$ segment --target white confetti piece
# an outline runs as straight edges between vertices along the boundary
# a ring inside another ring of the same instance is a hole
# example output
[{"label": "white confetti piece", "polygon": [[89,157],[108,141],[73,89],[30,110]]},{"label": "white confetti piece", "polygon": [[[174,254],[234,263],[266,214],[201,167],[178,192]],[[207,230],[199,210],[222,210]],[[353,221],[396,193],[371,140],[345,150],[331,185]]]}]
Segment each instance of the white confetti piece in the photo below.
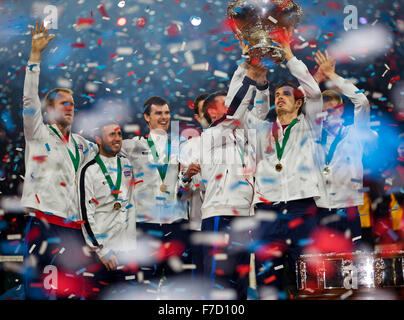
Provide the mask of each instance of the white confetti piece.
[{"label": "white confetti piece", "polygon": [[31,254],[36,247],[36,244],[33,244],[29,250],[29,254]]},{"label": "white confetti piece", "polygon": [[354,291],[350,290],[340,296],[340,299],[343,300],[344,300],[353,294],[353,292]]},{"label": "white confetti piece", "polygon": [[214,72],[214,76],[223,78],[227,78],[228,76],[229,75],[225,72],[219,70],[215,70]]},{"label": "white confetti piece", "polygon": [[137,277],[134,275],[128,275],[130,276],[125,276],[125,280],[133,280]]},{"label": "white confetti piece", "polygon": [[40,248],[38,253],[40,254],[38,255],[42,255],[46,251],[48,244],[46,240],[42,241]]},{"label": "white confetti piece", "polygon": [[11,234],[7,235],[7,240],[17,240],[21,239],[21,234]]},{"label": "white confetti piece", "polygon": [[278,22],[278,20],[271,16],[268,16],[268,20],[269,20],[275,24],[279,23]]}]

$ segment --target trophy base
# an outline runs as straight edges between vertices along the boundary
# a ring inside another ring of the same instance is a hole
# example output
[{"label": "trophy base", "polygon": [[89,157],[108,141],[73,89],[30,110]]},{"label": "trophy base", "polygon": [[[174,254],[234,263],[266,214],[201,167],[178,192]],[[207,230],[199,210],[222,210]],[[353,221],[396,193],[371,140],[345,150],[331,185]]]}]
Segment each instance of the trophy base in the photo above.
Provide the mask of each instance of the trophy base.
[{"label": "trophy base", "polygon": [[257,59],[260,60],[267,58],[272,61],[276,64],[278,65],[284,61],[285,59],[285,55],[284,51],[280,47],[268,45],[257,44],[249,49],[248,52],[251,61],[253,61]]}]

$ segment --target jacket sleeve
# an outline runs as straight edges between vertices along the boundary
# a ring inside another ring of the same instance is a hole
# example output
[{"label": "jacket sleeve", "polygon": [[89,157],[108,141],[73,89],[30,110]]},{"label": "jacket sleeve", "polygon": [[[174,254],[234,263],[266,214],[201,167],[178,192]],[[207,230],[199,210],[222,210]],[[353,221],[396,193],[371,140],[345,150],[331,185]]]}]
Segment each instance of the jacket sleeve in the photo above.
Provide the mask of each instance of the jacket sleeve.
[{"label": "jacket sleeve", "polygon": [[364,94],[350,81],[341,77],[339,77],[332,80],[332,84],[335,89],[350,99],[350,100],[354,105],[354,126],[361,128],[365,128],[369,126],[370,118],[370,105],[368,100]]},{"label": "jacket sleeve", "polygon": [[26,69],[26,73],[24,82],[23,97],[23,119],[24,133],[26,140],[31,140],[39,138],[41,132],[41,128],[45,127],[43,120],[41,109],[41,103],[40,99],[38,95],[39,79],[40,71],[40,64],[36,63],[28,62]]},{"label": "jacket sleeve", "polygon": [[95,160],[92,160],[84,166],[80,173],[79,190],[80,211],[81,219],[85,221],[82,226],[83,235],[88,246],[96,251],[97,255],[100,257],[107,255],[110,250],[105,246],[104,239],[105,237],[98,231],[94,216],[95,214],[97,202],[94,190],[94,184],[95,182],[94,177],[89,170],[89,167],[95,163]]},{"label": "jacket sleeve", "polygon": [[300,60],[299,61],[295,56],[286,63],[291,73],[298,81],[304,94],[306,99],[305,103],[303,107],[303,112],[311,127],[316,137],[318,138],[321,136],[322,126],[322,121],[320,117],[322,113],[323,102],[322,98],[322,94],[318,84],[310,73],[305,64]]}]

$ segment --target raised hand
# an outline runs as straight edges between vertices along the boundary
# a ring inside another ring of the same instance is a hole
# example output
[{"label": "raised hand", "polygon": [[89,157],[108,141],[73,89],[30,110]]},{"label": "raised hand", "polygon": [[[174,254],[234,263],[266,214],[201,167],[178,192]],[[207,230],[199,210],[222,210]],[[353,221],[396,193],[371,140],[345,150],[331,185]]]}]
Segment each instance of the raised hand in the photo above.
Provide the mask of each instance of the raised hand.
[{"label": "raised hand", "polygon": [[330,56],[327,51],[326,49],[325,51],[325,55],[320,51],[318,50],[315,55],[315,60],[318,66],[318,69],[314,77],[318,83],[334,78],[339,76],[335,73],[335,63],[336,65],[335,59]]},{"label": "raised hand", "polygon": [[294,29],[291,27],[287,28],[283,27],[282,29],[278,29],[272,32],[271,35],[274,41],[277,42],[284,51],[286,56],[286,60],[290,61],[289,60],[294,57],[290,45],[292,38]]},{"label": "raised hand", "polygon": [[184,174],[184,178],[186,182],[190,181],[192,177],[201,171],[201,168],[199,164],[195,163],[191,163],[191,164],[188,169],[186,173]]},{"label": "raised hand", "polygon": [[32,62],[40,62],[40,58],[43,51],[48,45],[51,40],[56,36],[52,34],[50,34],[47,38],[48,30],[50,29],[45,28],[43,22],[42,22],[40,28],[37,20],[36,24],[35,29],[31,27],[32,42],[30,60]]}]

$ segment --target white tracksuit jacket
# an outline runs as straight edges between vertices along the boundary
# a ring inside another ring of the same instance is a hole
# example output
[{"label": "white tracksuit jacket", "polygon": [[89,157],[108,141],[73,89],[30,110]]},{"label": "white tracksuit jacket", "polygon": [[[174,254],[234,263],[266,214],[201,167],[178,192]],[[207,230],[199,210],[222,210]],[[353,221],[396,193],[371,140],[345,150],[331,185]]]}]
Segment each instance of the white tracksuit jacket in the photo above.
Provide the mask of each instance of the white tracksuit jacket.
[{"label": "white tracksuit jacket", "polygon": [[[110,251],[116,252],[116,253],[135,249],[136,239],[136,221],[133,194],[133,176],[132,167],[128,159],[121,157],[122,179],[117,200],[111,192],[111,189],[98,163],[94,160],[87,163],[81,170],[78,188],[80,207],[81,219],[85,221],[82,225],[82,230],[87,244],[92,248],[96,249],[96,253],[101,257],[107,256]],[[116,183],[118,173],[117,156],[109,158],[101,155],[100,156],[114,184]],[[115,210],[114,205],[118,201],[121,205],[120,210]]]},{"label": "white tracksuit jacket", "polygon": [[[25,176],[21,201],[22,206],[30,210],[37,210],[63,218],[67,221],[79,221],[79,209],[77,195],[77,186],[75,182],[77,175],[65,145],[57,135],[43,121],[41,110],[41,103],[38,94],[40,68],[39,63],[28,62],[25,79],[24,86],[23,121],[26,145],[25,150]],[[98,147],[77,134],[70,134],[67,146],[75,155],[73,137],[79,146],[80,167],[93,158],[98,153]],[[56,130],[61,134],[57,126],[53,125]]]},{"label": "white tracksuit jacket", "polygon": [[[151,151],[145,137],[137,136],[131,139],[124,139],[122,147],[121,154],[128,158],[132,166],[135,179],[134,194],[135,201],[136,219],[139,222],[169,224],[181,219],[188,219],[186,203],[183,199],[178,197],[178,191],[186,185],[182,181],[182,175],[179,170],[178,155],[178,143],[172,140],[170,159],[164,183],[168,187],[164,193],[160,189],[162,181],[158,171]],[[160,160],[164,156],[159,152]],[[154,141],[158,150],[158,142]]]},{"label": "white tracksuit jacket", "polygon": [[[215,216],[247,216],[253,214],[252,205],[254,193],[255,153],[255,130],[248,131],[242,124],[250,117],[257,117],[264,119],[269,111],[269,94],[268,85],[258,88],[255,98],[255,103],[252,109],[248,111],[253,94],[257,90],[255,82],[245,76],[247,71],[240,66],[232,78],[225,103],[228,107],[228,113],[224,118],[215,122],[198,137],[192,139],[187,142],[193,142],[189,153],[181,151],[181,162],[185,167],[193,162],[199,163],[201,167],[201,181],[204,185],[205,193],[201,210],[203,219]],[[239,152],[244,152],[245,168],[244,170]],[[200,182],[193,179],[194,184]]]},{"label": "white tracksuit jacket", "polygon": [[336,147],[334,155],[329,165],[330,173],[325,176],[323,169],[325,166],[325,158],[335,137],[328,136],[326,145],[321,150],[320,165],[323,181],[325,187],[321,196],[316,202],[318,207],[327,208],[344,208],[363,204],[363,166],[362,161],[365,138],[370,134],[369,126],[370,114],[370,106],[365,94],[358,92],[360,90],[349,81],[339,77],[331,80],[333,88],[349,98],[354,105],[354,123],[343,128],[341,140]]},{"label": "white tracksuit jacket", "polygon": [[[318,165],[319,143],[322,127],[321,117],[322,107],[322,96],[318,85],[309,72],[303,62],[294,57],[286,64],[293,76],[297,78],[305,94],[306,100],[303,111],[298,117],[298,121],[292,129],[281,160],[283,168],[279,173],[274,167],[278,163],[275,140],[272,134],[272,123],[252,118],[247,119],[246,127],[257,129],[257,163],[254,204],[268,201],[272,202],[289,201],[314,197],[319,198],[323,187]],[[281,125],[277,118],[279,144],[282,144],[284,133]]]}]

